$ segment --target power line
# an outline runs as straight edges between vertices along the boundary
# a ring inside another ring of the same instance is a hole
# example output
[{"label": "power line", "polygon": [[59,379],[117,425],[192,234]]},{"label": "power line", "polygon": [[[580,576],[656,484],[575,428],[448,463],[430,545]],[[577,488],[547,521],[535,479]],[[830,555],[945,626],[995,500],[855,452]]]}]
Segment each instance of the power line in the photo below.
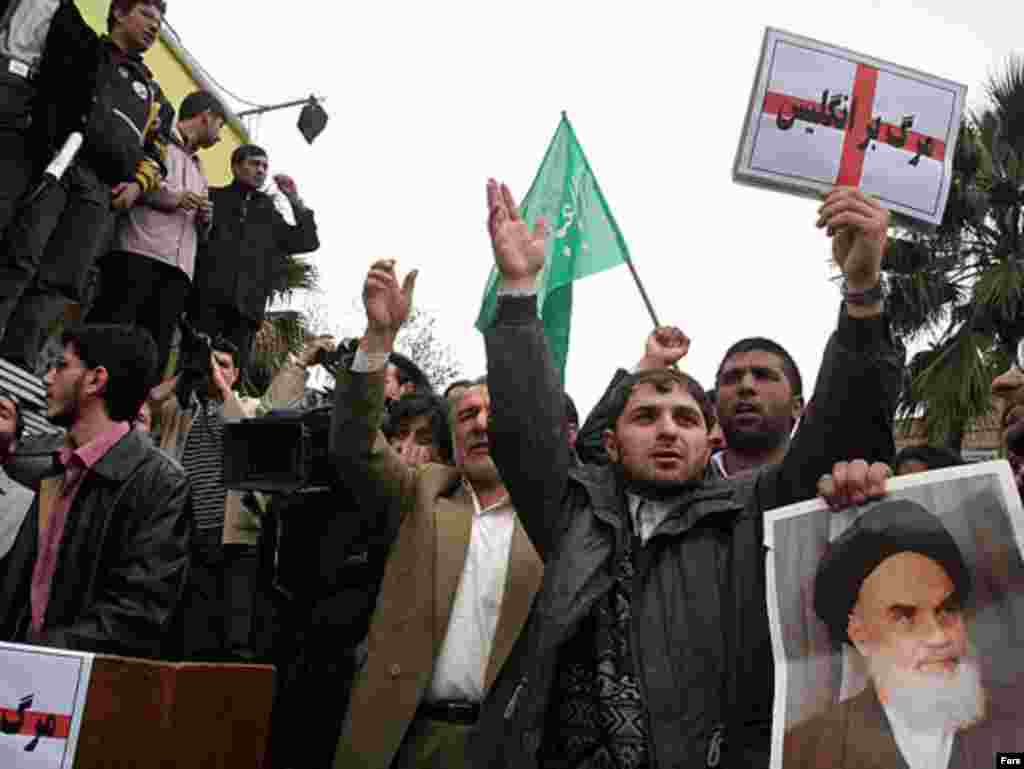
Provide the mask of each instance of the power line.
[{"label": "power line", "polygon": [[194,65],[200,69],[207,79],[221,91],[236,101],[246,106],[257,108],[263,108],[269,106],[264,104],[253,102],[239,96],[227,88],[202,65],[198,58],[191,54],[187,49],[180,34],[177,31],[165,18],[163,24],[174,36],[183,50],[187,52],[191,58]]}]

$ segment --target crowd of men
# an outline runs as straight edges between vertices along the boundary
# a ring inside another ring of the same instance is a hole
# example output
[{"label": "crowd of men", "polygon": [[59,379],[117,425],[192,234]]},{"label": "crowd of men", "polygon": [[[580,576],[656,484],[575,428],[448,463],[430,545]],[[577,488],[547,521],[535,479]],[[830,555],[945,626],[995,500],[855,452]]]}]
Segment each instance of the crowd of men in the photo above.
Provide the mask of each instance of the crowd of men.
[{"label": "crowd of men", "polygon": [[[274,663],[278,673],[266,767],[535,767],[567,769],[768,766],[775,690],[766,596],[763,512],[821,494],[836,508],[884,496],[888,476],[959,463],[940,449],[894,454],[893,419],[905,358],[889,329],[880,275],[890,217],[875,199],[844,187],[824,197],[817,220],[844,280],[842,306],[811,392],[784,346],[755,335],[728,346],[709,390],[684,371],[689,338],[675,326],[652,331],[635,366],[618,370],[584,423],[558,381],[537,314],[536,281],[544,263],[547,224],[523,222],[510,189],[492,180],[487,184],[487,226],[500,279],[497,317],[485,332],[487,374],[435,390],[428,378],[393,346],[413,307],[415,271],[399,282],[395,260],[374,261],[363,285],[366,331],[350,351],[317,337],[285,362],[262,397],[240,395],[256,332],[289,255],[317,249],[316,222],[288,177],[276,177],[295,217],[288,223],[265,192],[267,153],[249,144],[234,151],[230,186],[211,189],[196,153],[215,144],[227,116],[215,96],[199,90],[173,110],[141,59],[161,28],[164,0],[113,0],[105,37],[93,34],[72,2],[0,1],[0,170],[0,356],[30,370],[45,369],[46,417],[65,434],[44,442],[24,436],[24,403],[1,389],[0,393],[0,640],[160,659]],[[963,561],[928,511],[893,502],[834,543],[815,580],[824,599],[815,607],[837,646],[851,645],[879,671],[866,695],[786,736],[787,749],[801,743],[808,766],[836,765],[834,735],[851,712],[902,724],[895,739],[925,756],[933,740],[899,690],[900,662],[873,663],[887,647],[918,648],[903,623],[890,621],[881,597],[893,584],[905,586],[903,604],[940,628],[927,642],[958,659],[965,644]],[[227,426],[280,408],[309,406],[308,370],[327,356],[340,360],[327,410],[327,482],[288,496],[228,489],[223,471]],[[1004,439],[1024,432],[1024,372],[1019,361],[991,384],[1004,406]],[[980,715],[956,700],[936,745],[948,762],[955,732],[972,727]],[[72,303],[86,321],[64,328],[56,361],[39,357],[49,329]],[[58,181],[42,171],[75,131],[83,145]],[[163,378],[178,322],[193,341],[172,375]],[[928,546],[886,528],[909,521],[931,536]],[[961,672],[949,662],[927,669],[931,684]],[[1020,482],[1024,458],[1008,452]]]}]

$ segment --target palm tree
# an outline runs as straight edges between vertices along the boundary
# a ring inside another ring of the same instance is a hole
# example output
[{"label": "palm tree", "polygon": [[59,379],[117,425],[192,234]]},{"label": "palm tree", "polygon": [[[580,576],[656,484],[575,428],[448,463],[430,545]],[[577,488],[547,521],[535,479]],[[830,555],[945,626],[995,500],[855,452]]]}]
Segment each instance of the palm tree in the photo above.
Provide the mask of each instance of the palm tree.
[{"label": "palm tree", "polygon": [[953,180],[943,222],[933,233],[903,230],[890,240],[883,266],[889,291],[889,311],[894,331],[906,344],[929,337],[929,345],[911,360],[900,406],[901,417],[924,416],[930,442],[959,450],[968,424],[991,411],[990,382],[1008,364],[1007,349],[1024,331],[1024,230],[1021,225],[1024,202],[1024,59],[1011,55],[1002,74],[992,76],[985,85],[988,106],[962,120],[953,167]]},{"label": "palm tree", "polygon": [[[289,353],[296,353],[301,350],[307,339],[306,319],[300,313],[292,311],[268,313],[256,335],[253,353],[243,385],[250,394],[259,395],[266,391],[273,377],[284,363]],[[314,290],[318,284],[318,274],[314,265],[302,257],[289,256],[276,286],[271,295],[271,303],[290,298],[296,290]]]}]

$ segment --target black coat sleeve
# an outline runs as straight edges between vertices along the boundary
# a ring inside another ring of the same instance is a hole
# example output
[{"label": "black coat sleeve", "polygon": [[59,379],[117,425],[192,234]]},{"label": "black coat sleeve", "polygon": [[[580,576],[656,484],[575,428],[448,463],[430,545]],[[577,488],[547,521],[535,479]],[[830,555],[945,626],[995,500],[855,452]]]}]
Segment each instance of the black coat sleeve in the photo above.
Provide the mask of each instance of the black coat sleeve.
[{"label": "black coat sleeve", "polygon": [[500,297],[495,322],[485,332],[489,389],[492,409],[489,430],[492,454],[521,522],[542,559],[547,559],[556,545],[559,532],[564,528],[562,501],[566,490],[570,457],[564,414],[564,398],[536,310],[536,297]]},{"label": "black coat sleeve", "polygon": [[294,225],[289,224],[275,207],[274,212],[274,235],[277,246],[283,257],[293,254],[309,253],[317,250],[320,246],[315,218],[313,211],[307,208],[299,209],[293,207],[295,221]]},{"label": "black coat sleeve", "polygon": [[817,481],[839,461],[863,459],[869,462],[891,462],[894,454],[893,419],[902,381],[904,349],[893,341],[885,315],[869,319],[851,319],[844,309],[841,313],[838,328],[827,344],[813,394],[785,459],[760,477],[757,491],[761,510],[782,506],[814,497],[817,492]]}]

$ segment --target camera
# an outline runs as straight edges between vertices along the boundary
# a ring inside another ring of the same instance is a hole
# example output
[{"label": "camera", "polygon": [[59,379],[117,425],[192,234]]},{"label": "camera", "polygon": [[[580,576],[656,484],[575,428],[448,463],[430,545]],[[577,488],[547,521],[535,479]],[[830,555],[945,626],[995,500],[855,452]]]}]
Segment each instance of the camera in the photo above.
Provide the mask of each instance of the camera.
[{"label": "camera", "polygon": [[225,423],[223,437],[223,478],[226,488],[271,493],[291,493],[299,490],[333,485],[333,476],[328,454],[329,434],[333,405],[308,410],[276,409],[261,417]]}]

